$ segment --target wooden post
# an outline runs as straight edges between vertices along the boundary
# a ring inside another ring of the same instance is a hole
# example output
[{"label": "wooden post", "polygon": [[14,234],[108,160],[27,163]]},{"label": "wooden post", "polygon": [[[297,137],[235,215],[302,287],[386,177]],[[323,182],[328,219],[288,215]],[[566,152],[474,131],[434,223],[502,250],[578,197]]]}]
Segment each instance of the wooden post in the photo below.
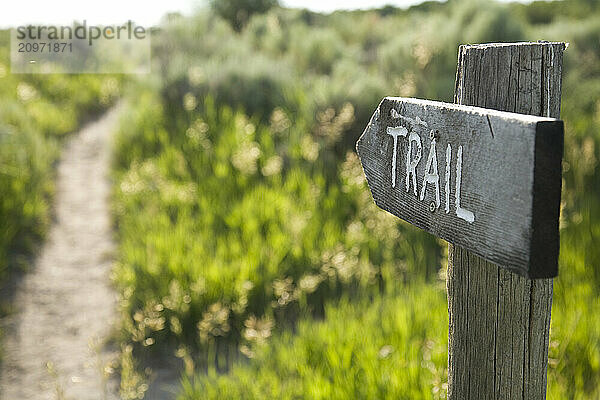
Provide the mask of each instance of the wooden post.
[{"label": "wooden post", "polygon": [[[545,399],[548,351],[553,284],[552,279],[529,279],[518,275],[485,260],[457,246],[449,245],[447,282],[449,319],[449,345],[448,398],[452,400],[477,399]],[[561,74],[564,43],[519,43],[506,44],[464,45],[459,48],[454,101],[459,104],[476,106],[505,111],[559,118],[561,90]]]}]

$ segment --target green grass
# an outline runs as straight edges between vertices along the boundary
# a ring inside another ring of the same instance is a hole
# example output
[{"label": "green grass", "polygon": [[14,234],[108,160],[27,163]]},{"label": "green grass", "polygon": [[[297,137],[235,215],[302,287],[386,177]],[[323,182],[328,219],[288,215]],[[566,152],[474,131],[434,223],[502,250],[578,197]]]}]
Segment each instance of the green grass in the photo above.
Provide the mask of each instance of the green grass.
[{"label": "green grass", "polygon": [[249,359],[236,362],[227,374],[218,374],[214,371],[184,379],[180,400],[203,399],[262,399],[266,398],[289,399],[438,399],[445,398],[447,389],[447,330],[448,318],[443,284],[438,287],[430,285],[412,285],[404,288],[398,287],[395,293],[352,301],[345,300],[326,305],[325,320],[302,320],[294,333],[287,331],[275,337],[267,344],[255,343],[246,350]]}]

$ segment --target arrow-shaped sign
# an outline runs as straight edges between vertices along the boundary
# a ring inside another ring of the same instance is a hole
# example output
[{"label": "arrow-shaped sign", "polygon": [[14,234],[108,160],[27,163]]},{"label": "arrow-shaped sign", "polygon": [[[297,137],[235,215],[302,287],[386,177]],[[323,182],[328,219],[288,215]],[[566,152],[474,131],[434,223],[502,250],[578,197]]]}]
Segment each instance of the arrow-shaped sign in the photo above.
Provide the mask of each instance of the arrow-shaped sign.
[{"label": "arrow-shaped sign", "polygon": [[357,149],[373,198],[378,206],[412,224],[501,266],[531,278],[549,278],[557,275],[559,242],[558,222],[561,186],[561,164],[563,148],[563,123],[559,120],[424,100],[388,97],[382,100],[357,144]]}]

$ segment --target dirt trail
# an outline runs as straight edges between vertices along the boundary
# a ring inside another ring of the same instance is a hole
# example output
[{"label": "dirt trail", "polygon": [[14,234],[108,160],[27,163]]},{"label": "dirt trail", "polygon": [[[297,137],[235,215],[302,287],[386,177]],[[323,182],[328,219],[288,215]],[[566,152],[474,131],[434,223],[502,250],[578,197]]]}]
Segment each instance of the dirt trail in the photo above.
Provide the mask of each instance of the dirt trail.
[{"label": "dirt trail", "polygon": [[109,205],[110,183],[108,179],[110,134],[117,129],[118,107],[115,107],[98,120],[86,126],[66,143],[58,168],[55,204],[55,217],[46,240],[31,271],[23,276],[15,290],[14,304],[16,311],[3,322],[5,333],[3,340],[3,361],[0,372],[0,398],[8,400],[67,399],[79,400],[116,399],[118,383],[107,367],[117,354],[103,345],[116,319],[116,295],[110,285],[109,275],[115,248],[110,225]]}]

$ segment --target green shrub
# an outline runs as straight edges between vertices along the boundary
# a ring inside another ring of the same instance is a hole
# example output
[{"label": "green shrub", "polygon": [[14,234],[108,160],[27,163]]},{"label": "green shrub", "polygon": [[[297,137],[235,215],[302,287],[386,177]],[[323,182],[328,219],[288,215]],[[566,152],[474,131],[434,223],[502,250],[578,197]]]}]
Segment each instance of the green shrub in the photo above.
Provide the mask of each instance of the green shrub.
[{"label": "green shrub", "polygon": [[245,26],[247,22],[253,14],[262,13],[267,11],[278,4],[277,0],[212,0],[210,4],[213,10],[220,16],[228,21],[236,31],[240,31]]}]

